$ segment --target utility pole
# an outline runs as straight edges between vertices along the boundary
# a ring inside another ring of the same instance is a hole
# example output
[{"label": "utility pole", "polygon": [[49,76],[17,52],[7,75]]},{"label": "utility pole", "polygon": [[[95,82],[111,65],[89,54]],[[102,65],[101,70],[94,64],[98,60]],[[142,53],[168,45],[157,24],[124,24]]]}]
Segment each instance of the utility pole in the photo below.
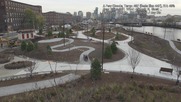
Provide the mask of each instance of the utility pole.
[{"label": "utility pole", "polygon": [[64,22],[64,15],[63,17],[63,33],[64,41],[63,39],[64,43],[64,48],[65,46],[65,38],[64,25],[65,25]]},{"label": "utility pole", "polygon": [[[87,34],[88,34],[88,21],[87,23]],[[88,37],[88,41],[89,39],[89,35],[86,36]]]},{"label": "utility pole", "polygon": [[104,18],[102,16],[102,29],[103,27],[102,31],[103,29],[102,34],[103,32],[102,41],[103,39],[102,44],[102,72],[103,70],[104,57],[104,39],[105,29]]},{"label": "utility pole", "polygon": [[133,22],[131,25],[131,41],[133,44],[133,24],[132,26]]}]

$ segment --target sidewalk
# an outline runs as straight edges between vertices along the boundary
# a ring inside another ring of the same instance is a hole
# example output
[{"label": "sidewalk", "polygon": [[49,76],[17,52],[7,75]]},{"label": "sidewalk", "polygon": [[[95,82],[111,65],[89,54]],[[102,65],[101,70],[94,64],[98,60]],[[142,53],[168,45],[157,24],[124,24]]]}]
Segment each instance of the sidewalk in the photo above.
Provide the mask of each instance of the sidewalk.
[{"label": "sidewalk", "polygon": [[169,40],[168,41],[169,43],[173,50],[174,50],[178,53],[181,54],[181,51],[178,49],[177,48],[174,43],[173,41]]},{"label": "sidewalk", "polygon": [[[54,79],[48,79],[50,80],[46,80],[35,82],[27,83],[15,85],[4,87],[0,87],[0,97],[5,96],[16,94],[25,92],[30,91],[41,89],[55,86],[55,84]],[[64,76],[63,76],[59,78],[55,78],[55,80],[58,85],[60,84],[64,84],[66,83],[77,79],[81,77],[78,75],[73,74],[69,74]]]}]

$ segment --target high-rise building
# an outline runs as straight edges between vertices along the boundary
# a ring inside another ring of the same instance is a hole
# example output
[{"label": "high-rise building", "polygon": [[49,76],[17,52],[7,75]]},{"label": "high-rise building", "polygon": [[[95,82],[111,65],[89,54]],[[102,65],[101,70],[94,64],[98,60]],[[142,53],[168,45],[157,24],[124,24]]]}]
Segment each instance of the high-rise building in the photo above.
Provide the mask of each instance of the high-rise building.
[{"label": "high-rise building", "polygon": [[77,12],[74,12],[74,16],[77,16]]},{"label": "high-rise building", "polygon": [[98,17],[98,7],[96,7],[94,11],[94,18],[97,19]]},{"label": "high-rise building", "polygon": [[25,10],[27,9],[31,9],[33,12],[41,14],[42,12],[42,7],[40,6],[36,6],[27,4],[14,1],[8,0],[0,0],[0,32],[13,31],[18,30],[22,28],[23,19],[24,19]]},{"label": "high-rise building", "polygon": [[91,12],[86,12],[86,18],[89,19],[91,18]]},{"label": "high-rise building", "polygon": [[60,13],[52,11],[44,13],[43,12],[44,19],[45,17],[45,22],[48,27],[54,26],[58,26],[63,24],[64,23],[70,23],[68,24],[72,23],[72,15],[68,13]]},{"label": "high-rise building", "polygon": [[79,15],[82,19],[83,17],[83,12],[82,11],[78,11],[78,17]]}]

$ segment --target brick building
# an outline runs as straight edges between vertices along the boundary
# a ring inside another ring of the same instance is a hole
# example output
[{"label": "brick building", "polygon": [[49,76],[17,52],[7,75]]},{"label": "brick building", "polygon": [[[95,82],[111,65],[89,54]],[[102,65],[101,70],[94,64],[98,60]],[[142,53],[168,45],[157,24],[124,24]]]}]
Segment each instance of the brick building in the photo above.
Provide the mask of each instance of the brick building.
[{"label": "brick building", "polygon": [[72,22],[73,16],[71,14],[67,13],[60,13],[52,11],[49,12],[43,13],[43,15],[45,19],[46,25],[49,27],[56,26],[54,27],[59,27],[59,25],[62,25],[64,21],[64,24],[71,24]]},{"label": "brick building", "polygon": [[26,9],[30,9],[36,13],[37,13],[41,14],[42,12],[42,7],[40,6],[36,6],[27,4],[14,1],[10,0],[0,0],[0,32],[13,31],[15,31],[21,29],[22,24],[24,16],[25,11]]}]

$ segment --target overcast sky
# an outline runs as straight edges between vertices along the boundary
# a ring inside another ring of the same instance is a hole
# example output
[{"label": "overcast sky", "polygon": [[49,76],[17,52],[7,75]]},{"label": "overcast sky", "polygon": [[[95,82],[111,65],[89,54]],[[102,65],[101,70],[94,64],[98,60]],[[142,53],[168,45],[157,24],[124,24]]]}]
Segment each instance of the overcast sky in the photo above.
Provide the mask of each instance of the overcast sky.
[{"label": "overcast sky", "polygon": [[43,12],[52,11],[62,12],[63,13],[68,12],[72,13],[76,11],[76,12],[80,10],[84,12],[84,16],[85,14],[85,12],[90,11],[88,12],[93,12],[96,6],[97,7],[98,7],[100,13],[102,10],[103,4],[122,4],[122,5],[126,4],[130,5],[137,4],[170,4],[175,4],[175,8],[162,9],[162,15],[170,14],[175,15],[181,15],[181,0],[13,0],[16,1],[26,3],[34,5],[41,5],[43,10]]}]

